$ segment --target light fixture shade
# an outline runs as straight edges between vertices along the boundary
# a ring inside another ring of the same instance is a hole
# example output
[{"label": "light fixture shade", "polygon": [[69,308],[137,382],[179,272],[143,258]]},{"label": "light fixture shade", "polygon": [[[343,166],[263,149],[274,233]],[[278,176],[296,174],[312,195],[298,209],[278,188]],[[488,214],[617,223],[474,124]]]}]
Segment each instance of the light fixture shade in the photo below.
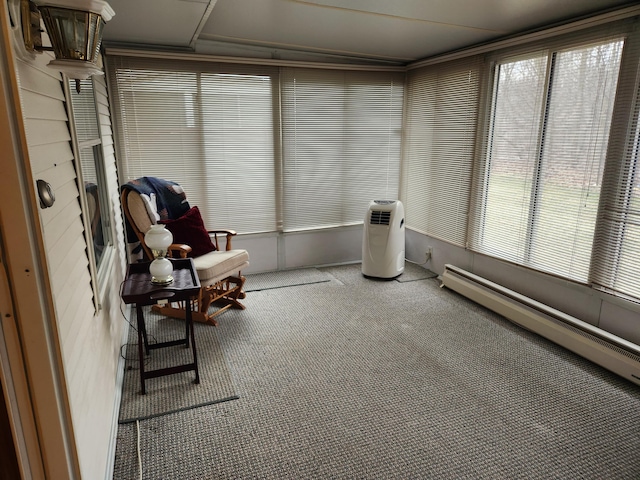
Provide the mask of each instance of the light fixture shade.
[{"label": "light fixture shade", "polygon": [[97,64],[105,21],[110,20],[115,13],[106,2],[99,0],[56,0],[55,5],[41,2],[38,6],[57,59],[50,62],[49,66],[66,74],[69,78],[78,79],[85,79],[92,75],[104,73]]},{"label": "light fixture shade", "polygon": [[154,258],[150,265],[150,272],[152,276],[152,283],[163,285],[167,285],[173,282],[173,278],[171,275],[173,268],[172,264],[166,257],[167,251],[173,240],[173,236],[171,232],[165,228],[164,224],[153,224],[146,233],[144,239],[146,244],[151,250]]},{"label": "light fixture shade", "polygon": [[165,224],[152,224],[145,235],[145,243],[152,251],[154,257],[165,256],[169,247],[173,240],[173,236],[171,232],[165,228]]}]

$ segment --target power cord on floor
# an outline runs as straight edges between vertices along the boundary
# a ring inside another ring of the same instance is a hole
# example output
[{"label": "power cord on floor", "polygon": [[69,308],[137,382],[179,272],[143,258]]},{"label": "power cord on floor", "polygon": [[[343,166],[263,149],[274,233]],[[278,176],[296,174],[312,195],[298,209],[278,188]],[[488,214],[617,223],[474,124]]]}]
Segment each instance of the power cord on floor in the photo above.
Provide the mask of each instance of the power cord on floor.
[{"label": "power cord on floor", "polygon": [[430,260],[430,258],[428,258],[425,262],[421,263],[416,262],[408,259],[408,258],[405,257],[405,261],[406,261],[413,264],[420,266],[426,265]]},{"label": "power cord on floor", "polygon": [[[405,257],[405,261],[421,267],[425,265],[430,262],[431,258],[431,254],[429,251],[426,262],[420,263],[410,260],[409,259]],[[430,280],[434,280],[434,279],[439,282],[440,282],[440,276],[436,274],[436,276],[428,279]],[[438,285],[441,287],[444,285]]]},{"label": "power cord on floor", "polygon": [[137,453],[139,469],[139,479],[142,480],[143,478],[143,472],[141,455],[140,442],[140,437],[139,420],[136,420],[137,434]]}]

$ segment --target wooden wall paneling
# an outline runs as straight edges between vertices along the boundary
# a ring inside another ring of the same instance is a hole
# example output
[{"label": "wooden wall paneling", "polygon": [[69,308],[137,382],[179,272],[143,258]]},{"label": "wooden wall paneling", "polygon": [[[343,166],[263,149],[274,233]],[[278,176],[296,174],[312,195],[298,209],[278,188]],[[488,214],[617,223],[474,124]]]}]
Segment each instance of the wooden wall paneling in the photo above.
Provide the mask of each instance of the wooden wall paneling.
[{"label": "wooden wall paneling", "polygon": [[[59,298],[61,304],[68,306],[60,313],[66,313],[75,290],[74,289],[75,284],[80,282],[87,283],[90,279],[86,255],[76,255],[74,256],[67,256],[64,260],[53,278],[55,282],[55,289],[56,297]],[[73,249],[74,251],[79,252],[83,242],[78,239]]]},{"label": "wooden wall paneling", "polygon": [[28,119],[25,125],[29,145],[45,145],[63,141],[70,141],[71,138],[69,132],[66,122],[63,122],[56,120]]},{"label": "wooden wall paneling", "polygon": [[57,200],[53,208],[40,210],[40,215],[58,324],[59,336],[79,462],[83,478],[103,478],[112,463],[112,448],[117,417],[116,393],[121,338],[123,334],[124,323],[119,311],[120,304],[119,287],[126,268],[123,225],[119,202],[119,189],[106,84],[101,76],[94,79],[98,117],[103,147],[103,154],[115,245],[114,267],[105,290],[107,297],[104,303],[110,310],[95,311],[93,300],[94,291],[88,269],[87,247],[81,213],[77,180],[67,121],[65,100],[60,75],[46,66],[51,55],[38,55],[34,62],[19,62],[18,70],[29,150],[34,162],[33,181],[41,177],[53,185]]},{"label": "wooden wall paneling", "polygon": [[[84,340],[90,333],[87,323],[95,320],[95,307],[91,300],[86,298],[88,292],[79,290],[77,291],[69,291],[69,298],[76,301],[73,305],[69,304],[65,310],[61,314],[69,316],[72,321],[68,322],[64,327],[65,331],[60,333],[65,335],[63,343],[65,354],[65,358],[79,357],[84,358],[87,352],[83,351],[89,347]],[[70,374],[78,366],[71,362]],[[87,363],[91,365],[91,369],[96,367],[86,360],[82,363]]]},{"label": "wooden wall paneling", "polygon": [[[53,252],[63,256],[68,254],[69,250],[68,246],[72,244],[69,240],[72,240],[74,234],[82,234],[84,227],[82,223],[76,220],[73,216],[79,216],[81,212],[80,207],[75,201],[72,201],[65,210],[61,211],[55,218],[55,220],[48,223],[45,232],[45,237],[48,251],[53,254]],[[57,262],[51,262],[50,265],[52,266],[60,263],[59,259]],[[64,242],[60,240],[64,238]]]},{"label": "wooden wall paneling", "polygon": [[61,103],[59,98],[55,98],[31,91],[23,91],[22,100],[23,113],[25,117],[34,119],[36,118],[57,120],[67,122],[67,114],[63,103]]},{"label": "wooden wall paneling", "polygon": [[[69,367],[67,371],[69,384],[73,386],[76,399],[74,413],[75,418],[84,418],[84,422],[92,422],[91,418],[84,417],[79,411],[86,411],[85,403],[87,392],[84,392],[84,388],[101,388],[101,381],[87,381],[94,375],[103,373],[103,368],[96,372],[96,365],[92,362],[86,362],[86,350],[91,350],[94,355],[99,356],[100,348],[96,348],[92,339],[96,337],[91,332],[92,328],[87,328],[95,319],[95,312],[93,302],[77,303],[73,309],[74,321],[73,329],[74,335],[69,335],[64,344],[65,356],[65,364]],[[77,429],[79,432],[89,427],[89,425],[83,425]],[[75,389],[83,385],[83,388]],[[80,298],[81,294],[76,296]]]},{"label": "wooden wall paneling", "polygon": [[32,171],[34,175],[63,163],[68,162],[73,162],[73,154],[68,141],[63,140],[58,142],[41,145],[32,145],[30,148],[30,156],[32,164]]},{"label": "wooden wall paneling", "polygon": [[52,75],[54,71],[47,68],[38,68],[32,63],[27,63],[23,61],[17,61],[17,68],[19,76],[20,87],[22,91],[31,92],[50,97],[61,102],[65,101],[64,93],[61,86],[61,78],[59,73]]},{"label": "wooden wall paneling", "polygon": [[[11,196],[2,200],[5,206],[8,200],[23,207],[14,209],[20,213],[3,214],[3,219],[11,225],[11,233],[5,245],[11,262],[9,266],[16,300],[16,331],[19,335],[24,370],[27,374],[34,416],[38,426],[38,440],[43,469],[47,478],[78,478],[80,472],[66,379],[61,366],[63,359],[57,327],[58,320],[50,283],[51,279],[46,258],[48,254],[40,218],[34,187],[28,180],[36,180],[31,168],[29,150],[30,145],[51,143],[45,138],[38,143],[39,126],[46,124],[66,124],[60,120],[59,110],[48,113],[46,109],[35,111],[33,102],[27,104],[28,115],[39,118],[28,119],[23,113],[23,99],[27,91],[41,91],[46,97],[61,98],[60,84],[55,77],[41,71],[36,62],[17,61],[4,33],[0,46],[6,67],[13,70],[3,71],[3,89],[0,95],[0,102],[8,101],[8,108],[3,105],[0,110],[12,111],[15,117],[4,117],[4,125],[11,125],[12,129],[2,128],[5,132],[10,131],[10,138],[2,138],[8,161],[3,166],[3,180],[6,184],[0,190]],[[5,9],[0,9],[0,17],[3,33],[8,23]],[[54,121],[41,119],[52,117],[58,118]],[[29,464],[35,466],[35,459],[30,459]],[[23,178],[24,173],[31,177]]]}]

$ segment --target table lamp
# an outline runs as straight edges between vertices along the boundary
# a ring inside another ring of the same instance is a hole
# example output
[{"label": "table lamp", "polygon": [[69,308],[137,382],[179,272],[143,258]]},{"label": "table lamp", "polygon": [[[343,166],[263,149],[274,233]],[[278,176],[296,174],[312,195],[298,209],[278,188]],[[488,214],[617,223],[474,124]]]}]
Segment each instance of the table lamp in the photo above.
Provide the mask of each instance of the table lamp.
[{"label": "table lamp", "polygon": [[173,236],[171,232],[165,228],[164,224],[155,224],[149,229],[145,235],[145,243],[151,249],[154,259],[151,263],[149,269],[152,278],[151,282],[154,284],[163,285],[171,284],[174,280],[172,276],[173,268],[171,261],[166,258],[168,247],[173,243]]}]

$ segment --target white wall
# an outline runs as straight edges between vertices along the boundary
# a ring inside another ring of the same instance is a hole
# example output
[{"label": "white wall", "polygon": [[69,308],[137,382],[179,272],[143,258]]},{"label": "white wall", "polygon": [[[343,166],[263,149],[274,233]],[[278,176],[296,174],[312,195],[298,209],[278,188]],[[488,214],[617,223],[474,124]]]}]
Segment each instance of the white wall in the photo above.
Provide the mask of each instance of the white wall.
[{"label": "white wall", "polygon": [[589,287],[575,284],[567,281],[484,256],[407,229],[406,242],[406,257],[419,263],[424,262],[426,250],[432,246],[432,260],[425,266],[436,273],[443,274],[445,264],[452,264],[495,282],[527,296],[634,343],[640,344],[640,306],[594,290]]},{"label": "white wall", "polygon": [[266,234],[239,236],[233,239],[233,248],[245,249],[249,252],[250,260],[250,265],[243,273],[255,273],[323,265],[349,263],[361,261],[363,225],[331,229],[279,234]]},{"label": "white wall", "polygon": [[124,324],[120,312],[119,286],[123,276],[124,266],[123,236],[111,128],[104,82],[97,88],[100,118],[109,188],[115,220],[114,225],[117,244],[113,267],[99,311],[95,310],[77,184],[60,74],[45,66],[53,57],[47,53],[36,56],[35,61],[17,61],[17,71],[30,159],[34,178],[48,181],[54,190],[56,201],[52,208],[39,210],[53,295],[74,433],[82,477],[88,479],[104,478],[111,461],[112,426],[117,414],[114,399],[118,398],[117,371],[120,347]]}]

